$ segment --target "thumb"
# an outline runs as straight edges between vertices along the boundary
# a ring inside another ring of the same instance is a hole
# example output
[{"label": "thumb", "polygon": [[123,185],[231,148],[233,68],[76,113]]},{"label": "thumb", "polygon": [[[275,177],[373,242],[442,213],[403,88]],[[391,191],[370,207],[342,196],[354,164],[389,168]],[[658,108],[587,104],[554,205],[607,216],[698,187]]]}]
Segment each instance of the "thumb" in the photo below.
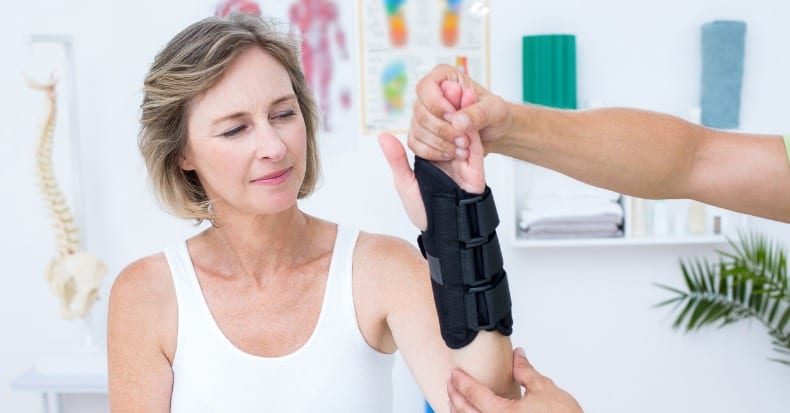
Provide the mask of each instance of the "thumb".
[{"label": "thumb", "polygon": [[488,107],[488,100],[484,98],[477,102],[472,103],[467,101],[465,107],[452,115],[452,125],[457,130],[464,131],[481,130],[488,126],[490,122],[490,117]]},{"label": "thumb", "polygon": [[397,191],[402,201],[407,214],[413,223],[421,230],[427,229],[427,218],[420,191],[415,175],[410,166],[403,146],[399,140],[391,134],[386,132],[379,135],[378,140],[383,153],[392,171],[394,183]]},{"label": "thumb", "polygon": [[396,186],[400,190],[403,183],[411,181],[414,177],[413,172],[410,166],[404,149],[400,141],[392,134],[385,132],[378,136],[379,144],[392,171]]},{"label": "thumb", "polygon": [[518,348],[514,351],[513,364],[513,373],[514,377],[521,385],[529,390],[542,376],[531,364],[525,356],[523,349]]}]

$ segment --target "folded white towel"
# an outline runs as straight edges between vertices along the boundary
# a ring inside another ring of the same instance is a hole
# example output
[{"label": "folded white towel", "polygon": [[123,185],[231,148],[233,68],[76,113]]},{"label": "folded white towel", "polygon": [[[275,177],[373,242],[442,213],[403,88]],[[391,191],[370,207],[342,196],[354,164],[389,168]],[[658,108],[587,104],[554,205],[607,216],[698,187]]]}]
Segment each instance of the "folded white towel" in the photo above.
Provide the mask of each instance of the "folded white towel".
[{"label": "folded white towel", "polygon": [[534,233],[582,233],[615,232],[620,231],[620,226],[615,223],[581,223],[577,222],[573,223],[568,222],[564,223],[557,222],[553,223],[545,223],[542,222],[531,225],[525,232]]},{"label": "folded white towel", "polygon": [[579,222],[600,222],[621,223],[624,215],[623,210],[620,204],[611,202],[590,204],[586,203],[568,203],[560,204],[552,203],[540,206],[539,210],[530,208],[521,211],[519,225],[522,229],[526,229],[535,223],[544,221]]},{"label": "folded white towel", "polygon": [[554,228],[545,228],[547,229],[532,230],[521,232],[520,238],[531,239],[566,239],[589,238],[606,238],[621,237],[624,235],[621,229],[612,228],[596,230],[590,229],[580,231],[568,229]]}]

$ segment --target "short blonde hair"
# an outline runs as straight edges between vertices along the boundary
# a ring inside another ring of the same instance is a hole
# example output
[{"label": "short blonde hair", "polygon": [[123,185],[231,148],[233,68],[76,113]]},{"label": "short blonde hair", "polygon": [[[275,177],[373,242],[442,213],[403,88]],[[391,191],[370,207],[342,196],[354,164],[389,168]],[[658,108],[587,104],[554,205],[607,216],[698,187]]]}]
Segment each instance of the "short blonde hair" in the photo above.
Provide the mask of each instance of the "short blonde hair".
[{"label": "short blonde hair", "polygon": [[276,22],[248,14],[234,14],[226,18],[210,17],[194,23],[179,33],[158,53],[144,82],[141,122],[138,144],[146,164],[153,187],[160,200],[173,214],[187,219],[212,220],[213,216],[207,195],[195,172],[182,170],[180,164],[187,141],[187,123],[190,105],[194,98],[204,93],[218,82],[236,56],[251,47],[260,47],[283,65],[288,73],[306,126],[306,146],[307,158],[305,176],[298,194],[300,199],[313,193],[320,173],[320,166],[316,137],[318,126],[318,117],[315,103],[301,67],[299,40],[277,30]]}]

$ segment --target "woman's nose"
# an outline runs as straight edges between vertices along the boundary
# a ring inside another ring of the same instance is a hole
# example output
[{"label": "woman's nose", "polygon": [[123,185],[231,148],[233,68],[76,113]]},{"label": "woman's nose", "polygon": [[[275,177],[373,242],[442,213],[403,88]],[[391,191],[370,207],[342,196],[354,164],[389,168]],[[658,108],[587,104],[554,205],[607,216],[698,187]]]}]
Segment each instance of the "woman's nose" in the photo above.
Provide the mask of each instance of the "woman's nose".
[{"label": "woman's nose", "polygon": [[287,152],[287,148],[283,140],[277,130],[269,125],[264,125],[257,127],[254,133],[254,139],[256,150],[256,157],[259,159],[266,159],[276,161],[278,161],[284,158]]}]

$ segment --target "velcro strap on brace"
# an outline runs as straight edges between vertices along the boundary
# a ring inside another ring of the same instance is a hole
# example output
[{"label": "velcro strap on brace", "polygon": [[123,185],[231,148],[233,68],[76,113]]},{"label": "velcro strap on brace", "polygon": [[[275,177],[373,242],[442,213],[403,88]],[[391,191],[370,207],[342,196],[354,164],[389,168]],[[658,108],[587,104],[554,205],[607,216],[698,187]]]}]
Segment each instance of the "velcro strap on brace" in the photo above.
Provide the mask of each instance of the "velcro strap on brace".
[{"label": "velcro strap on brace", "polygon": [[461,348],[472,342],[480,330],[497,331],[504,335],[510,335],[512,331],[511,299],[499,243],[496,232],[499,220],[491,190],[487,186],[483,194],[470,194],[463,190],[448,176],[431,162],[415,156],[415,175],[419,185],[428,220],[428,227],[418,239],[421,252],[428,261],[432,280],[432,285],[442,336],[448,346],[454,349]]}]

